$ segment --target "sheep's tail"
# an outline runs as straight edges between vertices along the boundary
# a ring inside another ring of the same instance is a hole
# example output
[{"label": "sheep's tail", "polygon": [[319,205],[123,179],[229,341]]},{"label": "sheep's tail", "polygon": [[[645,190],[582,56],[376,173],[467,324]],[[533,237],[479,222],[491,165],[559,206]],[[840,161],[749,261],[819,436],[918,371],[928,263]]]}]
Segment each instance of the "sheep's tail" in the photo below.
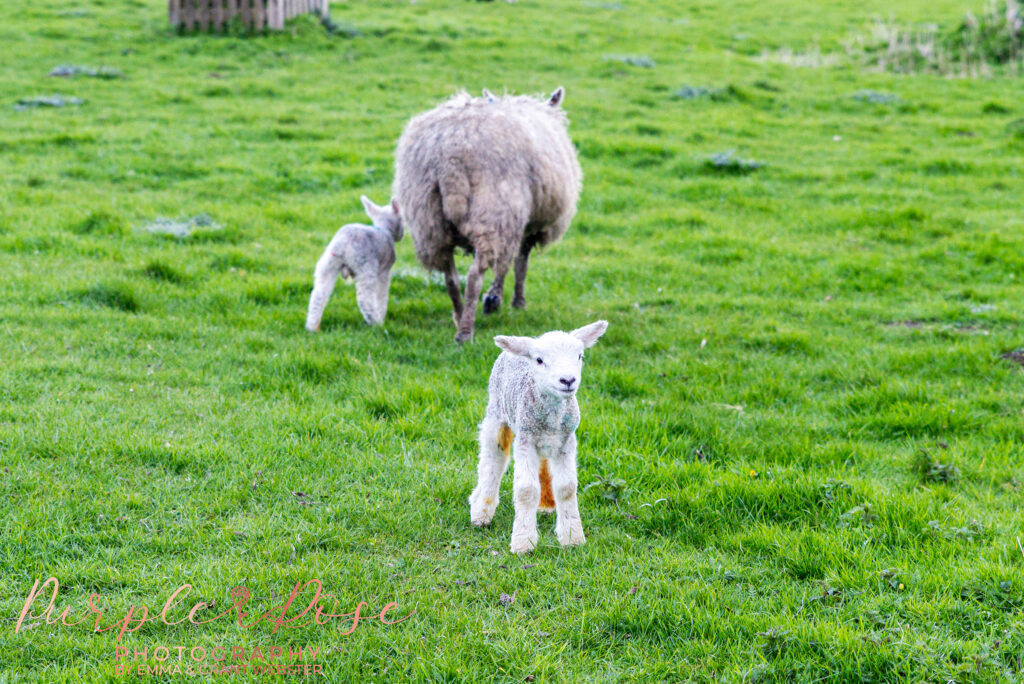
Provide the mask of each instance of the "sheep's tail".
[{"label": "sheep's tail", "polygon": [[442,205],[442,209],[446,219],[458,228],[466,221],[469,211],[469,198],[472,188],[468,175],[461,161],[457,159],[451,159],[444,163],[438,182],[438,187]]},{"label": "sheep's tail", "polygon": [[[555,510],[555,503],[551,481],[551,477],[547,458],[540,460],[539,478],[541,493],[538,509],[542,512],[551,512]],[[514,434],[508,425],[503,425],[499,428],[498,435],[498,446],[505,454],[507,458],[510,454],[511,446],[514,438]]]}]

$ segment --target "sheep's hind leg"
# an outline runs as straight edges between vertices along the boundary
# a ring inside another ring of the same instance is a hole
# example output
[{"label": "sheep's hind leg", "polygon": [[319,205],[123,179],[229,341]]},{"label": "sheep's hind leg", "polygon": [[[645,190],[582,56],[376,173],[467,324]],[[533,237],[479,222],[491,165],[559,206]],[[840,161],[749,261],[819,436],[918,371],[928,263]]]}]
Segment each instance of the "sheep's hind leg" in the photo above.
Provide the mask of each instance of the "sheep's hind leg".
[{"label": "sheep's hind leg", "polygon": [[483,274],[486,269],[486,263],[478,251],[467,275],[467,280],[465,294],[465,304],[458,325],[458,331],[454,340],[459,343],[470,341],[473,337],[477,304],[480,296]]},{"label": "sheep's hind leg", "polygon": [[504,289],[504,282],[509,266],[507,262],[502,261],[495,265],[495,269],[494,280],[483,302],[483,310],[485,315],[496,313],[500,308],[503,297]]},{"label": "sheep's hind leg", "polygon": [[453,316],[456,326],[458,326],[463,312],[463,306],[462,295],[459,286],[459,278],[453,255],[449,255],[445,268],[444,275],[447,292],[452,302],[453,308]]},{"label": "sheep's hind leg", "polygon": [[530,252],[535,244],[532,241],[525,242],[515,260],[514,269],[515,282],[512,307],[522,309],[526,307],[525,292],[525,282],[528,266]]},{"label": "sheep's hind leg", "polygon": [[509,461],[509,454],[512,438],[512,433],[508,426],[488,416],[480,425],[479,440],[480,448],[478,470],[478,482],[469,499],[472,524],[479,526],[489,525],[493,518],[499,501],[500,483]]}]

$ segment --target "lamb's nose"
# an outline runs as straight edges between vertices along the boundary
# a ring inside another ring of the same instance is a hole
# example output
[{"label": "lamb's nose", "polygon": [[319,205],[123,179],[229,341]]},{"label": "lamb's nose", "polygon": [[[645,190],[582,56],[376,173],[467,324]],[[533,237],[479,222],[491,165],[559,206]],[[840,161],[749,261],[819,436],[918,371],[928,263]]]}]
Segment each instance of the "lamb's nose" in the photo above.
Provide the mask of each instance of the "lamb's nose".
[{"label": "lamb's nose", "polygon": [[576,377],[561,377],[560,381],[567,389],[571,389],[576,381]]}]

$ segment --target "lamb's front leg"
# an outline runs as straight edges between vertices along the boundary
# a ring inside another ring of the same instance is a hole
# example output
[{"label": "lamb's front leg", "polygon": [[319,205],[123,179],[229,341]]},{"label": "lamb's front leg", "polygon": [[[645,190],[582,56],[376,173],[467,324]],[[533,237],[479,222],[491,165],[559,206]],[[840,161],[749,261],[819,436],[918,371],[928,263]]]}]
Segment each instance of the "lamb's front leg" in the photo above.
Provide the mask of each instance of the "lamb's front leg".
[{"label": "lamb's front leg", "polygon": [[521,434],[516,436],[514,444],[514,470],[513,493],[515,512],[510,548],[513,553],[528,553],[536,547],[538,539],[537,524],[537,512],[540,499],[539,472],[539,458],[534,445],[527,436]]},{"label": "lamb's front leg", "polygon": [[576,457],[577,444],[575,434],[569,437],[561,454],[549,460],[557,516],[555,530],[559,543],[563,546],[574,546],[584,544],[586,540],[582,527],[577,498],[578,487]]}]

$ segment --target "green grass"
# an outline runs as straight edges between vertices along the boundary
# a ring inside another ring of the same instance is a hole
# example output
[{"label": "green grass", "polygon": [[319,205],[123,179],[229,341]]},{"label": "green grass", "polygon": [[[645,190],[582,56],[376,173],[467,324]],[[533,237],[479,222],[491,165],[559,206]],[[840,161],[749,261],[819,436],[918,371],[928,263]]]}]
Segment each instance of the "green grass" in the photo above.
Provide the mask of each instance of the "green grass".
[{"label": "green grass", "polygon": [[[329,35],[309,16],[268,37],[174,35],[160,0],[13,1],[0,32],[0,681],[105,681],[113,676],[113,635],[48,625],[15,635],[13,624],[34,580],[54,575],[64,584],[60,601],[80,615],[93,591],[114,616],[141,602],[156,611],[179,584],[226,608],[232,586],[245,583],[266,609],[297,582],[319,577],[344,606],[397,604],[406,622],[284,630],[147,625],[124,640],[129,647],[310,644],[332,681],[1005,681],[1019,676],[1024,655],[1024,556],[1019,546],[1024,498],[1024,373],[1005,353],[1024,346],[1024,248],[1019,78],[963,80],[869,72],[842,57],[842,45],[881,13],[898,22],[956,23],[973,5],[956,2],[841,2],[811,13],[804,3],[508,2],[343,2],[332,5],[333,20],[360,35]],[[339,287],[317,336],[302,330],[313,265],[337,225],[362,218],[358,195],[387,200],[394,144],[405,121],[459,89],[546,93],[562,84],[585,176],[580,210],[564,241],[532,259],[527,308],[478,319],[476,343],[457,348],[445,290],[418,270],[409,239],[401,243],[386,328],[366,328],[348,287]],[[612,323],[584,370],[579,460],[587,546],[562,551],[545,519],[539,549],[527,559],[509,555],[511,479],[491,529],[472,529],[466,499],[475,478],[475,428],[485,406],[493,336],[576,327],[602,316]],[[142,230],[157,217],[185,220],[203,213],[216,222],[181,239]],[[57,93],[86,101],[78,107],[14,111],[17,100]],[[61,64],[121,70],[124,79],[46,77]],[[771,56],[817,50],[839,56],[822,68],[797,68]]]}]

